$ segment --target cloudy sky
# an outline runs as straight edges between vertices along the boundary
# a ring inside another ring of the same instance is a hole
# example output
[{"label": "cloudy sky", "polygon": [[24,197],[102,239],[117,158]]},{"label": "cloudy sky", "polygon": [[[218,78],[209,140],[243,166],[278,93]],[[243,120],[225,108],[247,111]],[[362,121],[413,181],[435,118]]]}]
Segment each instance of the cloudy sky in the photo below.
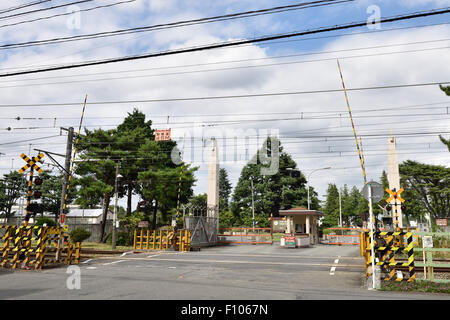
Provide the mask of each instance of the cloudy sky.
[{"label": "cloudy sky", "polygon": [[[19,154],[35,154],[34,148],[61,153],[65,152],[66,136],[60,134],[60,127],[78,127],[84,96],[88,96],[84,125],[89,128],[113,129],[134,107],[144,112],[158,130],[171,128],[174,139],[185,145],[185,160],[199,167],[195,189],[196,194],[207,192],[207,162],[210,136],[218,138],[222,166],[227,169],[234,186],[242,168],[268,133],[276,134],[322,198],[329,183],[363,187],[362,172],[354,138],[336,59],[340,61],[357,132],[361,136],[368,179],[378,180],[383,170],[387,170],[387,136],[391,130],[396,138],[400,161],[411,159],[431,164],[449,165],[450,154],[437,136],[450,137],[450,101],[436,85],[425,85],[450,81],[450,14],[264,42],[233,47],[59,71],[4,77],[6,73],[55,65],[136,55],[314,29],[369,20],[379,17],[390,17],[450,6],[447,0],[417,0],[413,1],[361,0],[232,20],[80,41],[7,49],[5,45],[154,25],[295,4],[301,1],[247,0],[202,1],[198,0],[115,0],[93,1],[31,13],[26,12],[74,2],[75,0],[51,1],[18,10],[5,11],[33,1],[6,1],[1,2],[0,15],[0,94],[0,174],[15,170],[25,165]],[[227,99],[186,99],[186,98],[241,96]],[[375,87],[412,85],[424,85],[391,88],[369,89]],[[272,93],[277,95],[244,97]],[[249,137],[248,141],[233,138]]]}]

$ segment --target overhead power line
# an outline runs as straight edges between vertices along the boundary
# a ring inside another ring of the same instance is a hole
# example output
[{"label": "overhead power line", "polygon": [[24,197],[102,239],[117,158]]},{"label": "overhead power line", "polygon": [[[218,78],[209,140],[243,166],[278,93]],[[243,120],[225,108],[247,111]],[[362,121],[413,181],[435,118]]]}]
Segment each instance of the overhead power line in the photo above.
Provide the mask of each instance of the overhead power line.
[{"label": "overhead power line", "polygon": [[[172,50],[154,53],[139,55],[121,57],[117,58],[88,61],[75,64],[67,64],[54,67],[39,69],[34,69],[0,74],[0,77],[7,77],[19,75],[38,73],[52,71],[69,69],[122,62],[157,57],[187,53],[197,52],[240,45],[244,44],[257,43],[287,38],[296,37],[312,34],[334,31],[342,30],[360,27],[367,25],[367,21],[360,22],[326,27],[298,32],[268,36],[244,40],[240,40],[224,42],[201,46]],[[450,13],[450,7],[446,7],[446,8],[428,11],[423,11],[412,14],[395,16],[396,17],[384,18],[380,19],[380,23],[391,23],[393,22],[439,15]]]},{"label": "overhead power line", "polygon": [[137,27],[125,29],[72,36],[24,42],[23,43],[7,44],[0,46],[0,48],[5,49],[19,48],[23,47],[52,44],[100,38],[129,34],[134,33],[151,31],[202,24],[227,20],[246,18],[258,15],[263,15],[295,10],[299,10],[313,7],[322,6],[354,1],[356,0],[319,0],[321,1],[305,2],[292,5],[274,7],[270,8],[243,12],[204,18],[167,23],[141,27]]},{"label": "overhead power line", "polygon": [[[232,95],[193,97],[170,98],[152,99],[131,100],[113,101],[101,101],[89,102],[88,105],[120,104],[145,103],[168,102],[193,101],[203,101],[227,99],[245,98],[268,97],[314,94],[333,93],[339,93],[343,92],[343,89],[328,89],[326,90],[296,91],[252,94]],[[366,87],[347,88],[347,91],[360,91],[377,90],[422,87],[450,84],[450,81],[443,81],[439,82],[432,82],[424,83],[406,84],[390,85]],[[47,103],[25,104],[4,104],[0,105],[0,108],[35,107],[73,106],[79,106],[80,102],[69,102],[65,103]]]},{"label": "overhead power line", "polygon": [[69,3],[59,5],[55,6],[38,9],[30,11],[22,12],[6,16],[4,16],[0,17],[0,20],[6,19],[13,18],[20,16],[32,14],[40,12],[47,11],[60,8],[69,6],[83,3],[95,1],[93,0],[79,0],[81,1],[77,1]]},{"label": "overhead power line", "polygon": [[[338,59],[343,60],[358,58],[364,58],[378,56],[383,56],[406,53],[429,52],[439,50],[450,49],[449,45],[444,47],[438,47],[400,51],[376,53],[371,54],[347,56],[326,58],[310,60],[291,61],[256,65],[249,65],[233,67],[210,69],[183,71],[158,74],[146,74],[104,78],[86,79],[52,82],[24,83],[12,85],[0,86],[0,89],[6,88],[27,87],[50,85],[59,85],[79,83],[120,80],[133,79],[156,77],[182,75],[187,75],[210,72],[231,71],[246,69],[265,68],[270,67],[291,65],[326,61],[330,61]],[[75,75],[73,76],[62,76],[62,78],[70,77],[70,78],[83,76],[85,75]],[[25,79],[28,80],[39,80],[37,79]],[[8,81],[0,81],[0,83],[4,82],[10,82]],[[127,73],[132,71],[123,71]],[[20,82],[25,80],[16,80]],[[59,78],[57,77],[48,77],[51,78]],[[114,74],[118,72],[110,72]]]},{"label": "overhead power line", "polygon": [[43,3],[53,1],[51,0],[38,0],[40,1],[35,1],[17,6],[5,9],[1,9],[0,12],[0,14],[2,14],[18,10],[28,7],[38,5]]},{"label": "overhead power line", "polygon": [[[8,24],[0,25],[0,28],[2,28],[14,26],[38,21],[47,20],[53,18],[60,17],[73,14],[73,12],[67,12],[65,13],[57,14],[49,16],[32,19],[23,21],[16,22]],[[81,9],[78,10],[79,13],[84,12],[92,11],[98,9],[106,8],[115,6],[126,3],[134,2],[137,0],[129,0],[125,1],[122,1],[105,5],[97,6],[89,8]],[[52,0],[47,0],[50,1]]]}]

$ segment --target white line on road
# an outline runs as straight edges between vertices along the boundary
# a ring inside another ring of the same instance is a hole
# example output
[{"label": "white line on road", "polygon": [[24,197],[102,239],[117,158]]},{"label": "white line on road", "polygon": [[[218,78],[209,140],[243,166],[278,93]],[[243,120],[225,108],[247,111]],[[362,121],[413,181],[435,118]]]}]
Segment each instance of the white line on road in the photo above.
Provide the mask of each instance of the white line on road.
[{"label": "white line on road", "polygon": [[336,259],[334,262],[334,264],[330,270],[330,275],[334,275],[335,273],[336,268],[339,262],[339,259]]},{"label": "white line on road", "polygon": [[107,265],[116,264],[121,262],[125,262],[128,260],[118,260],[120,261],[115,261],[103,264],[103,265]]},{"label": "white line on road", "polygon": [[82,262],[82,264],[85,264],[93,260],[94,259],[89,259],[87,260]]}]

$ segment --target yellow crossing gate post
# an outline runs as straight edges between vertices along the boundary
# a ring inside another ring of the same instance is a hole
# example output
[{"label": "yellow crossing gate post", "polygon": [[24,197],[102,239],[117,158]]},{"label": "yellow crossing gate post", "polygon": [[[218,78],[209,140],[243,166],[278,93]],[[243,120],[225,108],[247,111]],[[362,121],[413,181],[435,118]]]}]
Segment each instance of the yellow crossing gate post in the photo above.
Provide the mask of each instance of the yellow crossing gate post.
[{"label": "yellow crossing gate post", "polygon": [[[386,276],[381,280],[390,281],[406,281],[411,282],[415,281],[414,250],[413,234],[409,232],[395,231],[397,232],[375,232],[374,244],[370,243],[368,248],[366,248],[366,276],[372,275],[373,270],[370,272],[367,271],[371,260],[371,249],[373,244],[375,252],[376,265],[380,266],[382,273]],[[407,257],[407,262],[398,262],[395,258],[401,253],[405,253]],[[403,273],[397,268],[401,266],[404,267],[408,267],[409,277],[403,277]],[[402,236],[406,236],[407,245],[403,247],[402,240]],[[366,236],[370,242],[370,237]],[[398,272],[402,275],[400,277]]]}]

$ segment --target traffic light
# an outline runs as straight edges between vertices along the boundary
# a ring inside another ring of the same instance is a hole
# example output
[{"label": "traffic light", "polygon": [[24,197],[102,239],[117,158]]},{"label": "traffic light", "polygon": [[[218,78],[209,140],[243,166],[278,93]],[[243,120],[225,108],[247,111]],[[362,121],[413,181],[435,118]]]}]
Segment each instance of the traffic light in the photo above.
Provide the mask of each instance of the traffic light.
[{"label": "traffic light", "polygon": [[406,206],[404,205],[401,206],[401,211],[404,212],[406,211]]},{"label": "traffic light", "polygon": [[33,196],[35,199],[39,199],[41,196],[41,192],[37,190],[33,192]]}]

